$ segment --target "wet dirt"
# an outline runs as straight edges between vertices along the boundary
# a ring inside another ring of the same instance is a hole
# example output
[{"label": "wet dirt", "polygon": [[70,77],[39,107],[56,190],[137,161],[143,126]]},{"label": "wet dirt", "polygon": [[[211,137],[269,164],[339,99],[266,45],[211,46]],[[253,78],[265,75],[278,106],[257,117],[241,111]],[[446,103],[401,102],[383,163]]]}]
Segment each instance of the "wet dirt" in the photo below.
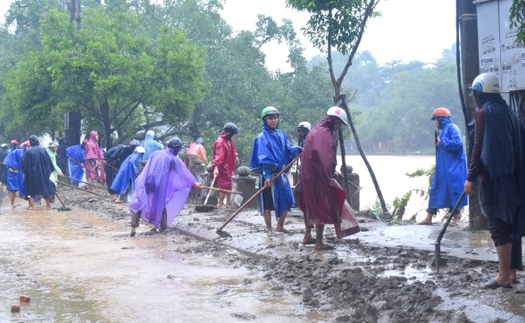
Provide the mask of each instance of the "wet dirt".
[{"label": "wet dirt", "polygon": [[[360,241],[359,234],[340,240],[334,238],[333,230],[326,228],[327,241],[337,247],[335,251],[318,252],[300,244],[302,219],[291,215],[286,224],[293,230],[291,235],[265,233],[263,219],[251,217],[256,211],[246,211],[225,228],[234,237],[220,238],[214,231],[229,214],[228,210],[220,209],[208,214],[193,213],[194,205],[188,205],[166,233],[152,233],[150,225],[140,224],[137,237],[129,237],[130,224],[127,205],[111,203],[108,197],[100,197],[76,190],[63,189],[58,192],[71,211],[44,210],[26,211],[24,200],[17,200],[18,207],[12,210],[4,199],[0,207],[3,231],[0,237],[0,321],[13,322],[218,322],[226,321],[287,322],[525,322],[525,291],[520,282],[509,289],[482,290],[478,287],[497,273],[497,262],[456,257],[445,254],[448,264],[437,273],[431,264],[434,258],[432,250],[398,245],[370,245]],[[374,220],[360,218],[363,234],[370,234]],[[18,304],[20,294],[32,297],[30,304]],[[393,226],[388,235],[398,235],[404,226]],[[22,305],[19,314],[10,314],[10,305]]]}]

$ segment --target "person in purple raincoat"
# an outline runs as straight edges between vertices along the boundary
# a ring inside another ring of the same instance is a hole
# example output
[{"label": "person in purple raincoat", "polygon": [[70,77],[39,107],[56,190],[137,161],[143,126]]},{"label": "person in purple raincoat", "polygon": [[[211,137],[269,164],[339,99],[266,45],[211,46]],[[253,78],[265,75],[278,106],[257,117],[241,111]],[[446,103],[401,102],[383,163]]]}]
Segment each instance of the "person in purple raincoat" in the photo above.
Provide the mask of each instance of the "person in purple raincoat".
[{"label": "person in purple raincoat", "polygon": [[176,155],[183,147],[181,140],[176,137],[168,142],[167,148],[157,151],[152,154],[143,170],[137,178],[135,184],[135,190],[129,206],[131,215],[131,236],[135,236],[140,219],[154,225],[157,231],[164,231],[167,227],[175,218],[183,207],[192,187],[200,189],[200,185],[184,164],[184,162]]}]

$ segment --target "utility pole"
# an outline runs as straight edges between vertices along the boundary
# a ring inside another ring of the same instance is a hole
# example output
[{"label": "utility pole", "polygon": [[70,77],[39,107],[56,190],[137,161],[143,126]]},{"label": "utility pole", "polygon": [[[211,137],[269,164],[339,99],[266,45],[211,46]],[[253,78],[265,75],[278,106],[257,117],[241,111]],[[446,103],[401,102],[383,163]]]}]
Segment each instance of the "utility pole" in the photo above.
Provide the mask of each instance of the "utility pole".
[{"label": "utility pole", "polygon": [[[465,129],[467,129],[467,145],[470,147],[473,143],[469,141],[469,125],[477,108],[477,104],[472,96],[470,96],[470,87],[473,80],[479,73],[479,59],[478,42],[477,19],[476,7],[472,0],[456,0],[457,10],[457,26],[459,29],[459,41],[460,63],[461,69],[458,78],[458,85],[460,85],[460,96],[462,100],[463,110],[465,121]],[[487,219],[482,215],[477,196],[469,196],[469,225],[471,230],[478,230],[487,229]],[[467,154],[467,159],[470,163],[470,154]]]}]

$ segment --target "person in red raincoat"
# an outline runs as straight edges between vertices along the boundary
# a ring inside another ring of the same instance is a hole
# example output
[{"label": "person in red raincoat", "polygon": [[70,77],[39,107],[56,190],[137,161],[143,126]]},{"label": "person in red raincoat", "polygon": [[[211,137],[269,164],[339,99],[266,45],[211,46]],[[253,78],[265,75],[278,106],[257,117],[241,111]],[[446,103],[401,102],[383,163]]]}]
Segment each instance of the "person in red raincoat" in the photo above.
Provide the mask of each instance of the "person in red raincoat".
[{"label": "person in red raincoat", "polygon": [[[324,224],[333,224],[337,227],[341,225],[345,196],[344,191],[335,179],[337,137],[337,133],[342,124],[347,125],[347,116],[343,109],[336,107],[332,107],[327,112],[327,116],[310,131],[306,139],[302,155],[302,160],[300,168],[300,186],[299,207],[304,215],[306,230],[303,240],[303,244],[315,244],[315,250],[333,249],[333,247],[323,243]],[[315,225],[316,235],[315,240],[310,233]]]},{"label": "person in red raincoat", "polygon": [[99,137],[98,132],[94,130],[90,132],[90,136],[88,141],[85,146],[86,174],[87,180],[91,185],[87,185],[87,189],[90,190],[95,181],[99,182],[101,184],[105,184],[105,176],[104,169],[102,164],[103,156],[102,152],[99,147],[98,142]]},{"label": "person in red raincoat", "polygon": [[[232,123],[227,123],[224,127],[222,132],[215,142],[213,149],[213,157],[212,161],[213,173],[213,179],[219,188],[227,190],[232,190],[232,176],[234,175],[235,167],[239,162],[233,138],[234,135],[238,134],[239,130],[238,126]],[[226,205],[231,205],[231,193],[225,193],[221,192],[219,196],[218,203],[219,208],[224,204],[224,200],[226,197]]]}]

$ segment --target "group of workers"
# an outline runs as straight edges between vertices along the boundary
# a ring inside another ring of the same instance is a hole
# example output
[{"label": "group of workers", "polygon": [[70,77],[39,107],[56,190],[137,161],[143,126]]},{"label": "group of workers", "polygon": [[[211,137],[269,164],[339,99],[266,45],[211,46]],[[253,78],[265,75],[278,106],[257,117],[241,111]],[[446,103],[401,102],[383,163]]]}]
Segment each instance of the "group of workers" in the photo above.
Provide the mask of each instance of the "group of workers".
[{"label": "group of workers", "polygon": [[[525,190],[524,147],[521,141],[525,133],[522,122],[500,95],[501,87],[498,78],[492,74],[483,73],[472,82],[472,94],[479,106],[474,118],[473,128],[470,134],[472,151],[467,171],[461,133],[458,127],[451,122],[449,109],[437,108],[431,117],[439,131],[435,136],[436,156],[436,169],[429,193],[429,206],[423,224],[429,224],[439,208],[451,208],[458,202],[459,208],[467,204],[464,194],[472,195],[477,189],[482,211],[485,216],[496,247],[499,263],[498,275],[484,284],[483,288],[509,287],[517,281],[516,271],[522,269],[521,238],[525,233],[525,207],[522,203]],[[279,129],[280,112],[270,105],[261,111],[262,132],[254,139],[249,167],[259,174],[259,186],[264,189],[259,196],[260,210],[268,231],[288,232],[284,225],[288,211],[296,205],[288,176],[289,167],[300,155],[299,182],[300,191],[298,205],[304,214],[305,228],[302,244],[314,244],[317,250],[331,249],[323,240],[324,225],[331,224],[340,228],[344,211],[345,193],[336,180],[336,151],[339,129],[348,123],[346,112],[338,106],[329,108],[324,118],[313,128],[308,122],[301,122],[297,128],[299,136],[298,145],[292,144],[287,135]],[[103,153],[98,144],[98,134],[93,130],[84,143],[66,148],[72,182],[77,185],[82,182],[80,174],[85,170],[88,188],[96,182],[105,183],[116,202],[122,202],[123,196],[128,196],[132,225],[131,235],[134,236],[140,219],[154,225],[157,230],[164,230],[178,214],[184,205],[191,189],[202,187],[187,167],[208,162],[202,139],[198,138],[189,146],[184,163],[177,155],[184,149],[181,140],[175,137],[164,145],[154,140],[154,132],[149,130],[143,143],[134,140],[128,145],[120,145]],[[21,145],[15,140],[0,147],[0,157],[5,168],[0,180],[6,183],[12,206],[17,190],[29,203],[29,208],[34,209],[34,200],[43,196],[48,208],[55,193],[58,176],[65,176],[56,163],[57,142],[50,142],[47,149],[40,146],[39,138],[33,135]],[[218,206],[231,204],[232,177],[239,162],[233,137],[240,133],[237,125],[228,122],[213,145],[212,170],[212,183],[223,189],[218,200]],[[273,228],[271,211],[278,221]]]},{"label": "group of workers", "polygon": [[436,167],[429,193],[429,204],[427,215],[421,224],[431,224],[433,217],[439,208],[449,208],[456,220],[460,209],[468,203],[465,195],[471,196],[476,193],[481,212],[486,218],[491,236],[495,246],[499,264],[498,274],[480,286],[484,289],[509,288],[518,282],[517,271],[523,269],[521,237],[525,235],[525,153],[525,128],[522,121],[501,96],[502,89],[498,77],[489,73],[482,73],[473,80],[471,88],[472,95],[478,106],[468,130],[470,160],[467,167],[466,158],[460,130],[451,120],[450,110],[443,108],[438,108],[433,112],[432,119],[439,130],[435,137],[436,157]]}]

